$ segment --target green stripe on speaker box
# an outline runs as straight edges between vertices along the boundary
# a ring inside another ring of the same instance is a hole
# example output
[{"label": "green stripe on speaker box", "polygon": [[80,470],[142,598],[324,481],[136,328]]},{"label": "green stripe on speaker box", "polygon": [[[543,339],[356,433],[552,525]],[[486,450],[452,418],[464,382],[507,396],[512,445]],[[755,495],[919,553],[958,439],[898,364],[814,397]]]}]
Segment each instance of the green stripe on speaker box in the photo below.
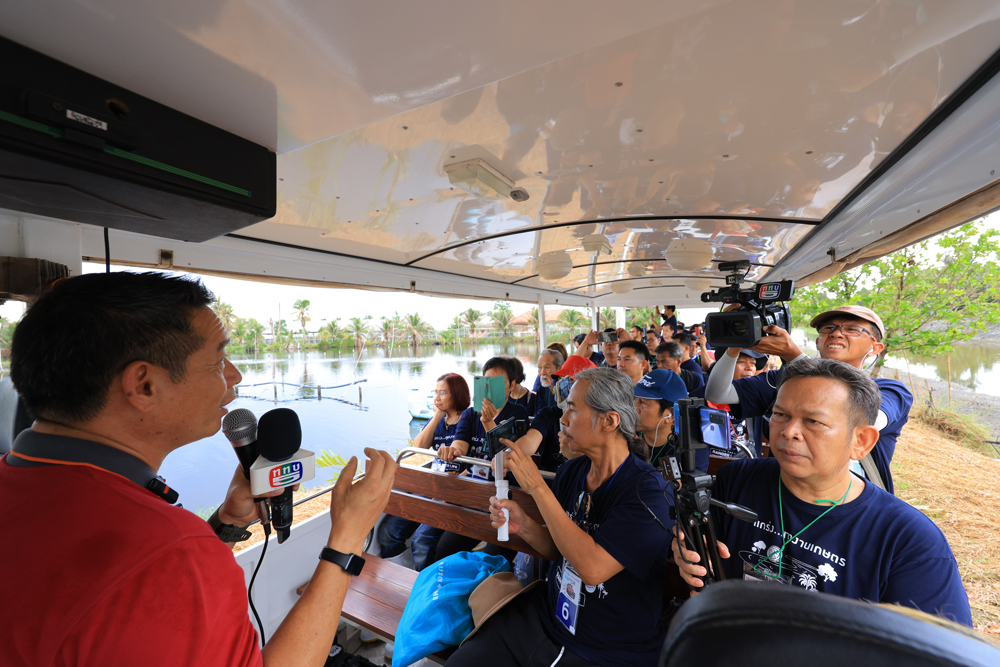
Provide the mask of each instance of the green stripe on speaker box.
[{"label": "green stripe on speaker box", "polygon": [[[104,151],[109,154],[126,159],[154,168],[247,197],[251,197],[251,191],[231,185],[182,169],[115,147],[106,145]],[[15,114],[0,110],[0,119],[26,128],[41,132],[60,139],[64,138],[64,132],[59,128],[25,118]]]}]

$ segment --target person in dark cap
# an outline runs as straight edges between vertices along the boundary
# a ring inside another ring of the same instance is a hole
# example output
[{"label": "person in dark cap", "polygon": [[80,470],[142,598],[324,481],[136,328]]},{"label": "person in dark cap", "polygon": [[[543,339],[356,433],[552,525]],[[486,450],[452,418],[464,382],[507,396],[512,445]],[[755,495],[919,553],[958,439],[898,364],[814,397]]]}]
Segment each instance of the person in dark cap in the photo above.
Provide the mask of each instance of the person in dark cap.
[{"label": "person in dark cap", "polygon": [[[846,305],[818,314],[809,324],[817,330],[816,344],[821,358],[838,360],[859,369],[869,360],[874,361],[884,348],[885,327],[877,314],[864,306]],[[769,371],[753,377],[733,380],[733,371],[741,350],[731,347],[718,360],[708,380],[705,397],[711,402],[730,404],[734,418],[761,417],[768,413],[775,400],[783,371]],[[893,494],[893,485],[890,466],[897,438],[907,420],[913,397],[901,382],[884,378],[875,378],[883,400],[874,426],[879,432],[878,442],[866,457],[853,465],[852,470]],[[770,326],[763,329],[767,333],[753,351],[780,356],[786,366],[806,356],[792,340],[788,332],[776,326]],[[755,439],[760,438],[760,433],[755,433]]]},{"label": "person in dark cap", "polygon": [[[639,419],[638,434],[648,449],[650,457],[650,464],[656,466],[659,461],[676,455],[678,440],[674,431],[674,405],[681,399],[689,397],[683,381],[677,373],[664,369],[656,369],[645,375],[634,387],[635,405]],[[710,453],[707,447],[697,451],[696,466],[699,471],[707,471]]]}]

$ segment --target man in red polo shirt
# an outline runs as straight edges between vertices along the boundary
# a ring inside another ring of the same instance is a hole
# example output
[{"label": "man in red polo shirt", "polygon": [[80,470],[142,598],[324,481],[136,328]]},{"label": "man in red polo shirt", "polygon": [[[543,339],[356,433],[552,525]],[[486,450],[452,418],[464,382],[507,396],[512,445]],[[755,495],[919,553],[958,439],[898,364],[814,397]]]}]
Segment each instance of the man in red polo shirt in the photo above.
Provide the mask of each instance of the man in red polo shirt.
[{"label": "man in red polo shirt", "polygon": [[224,356],[228,335],[210,307],[213,297],[199,282],[158,274],[109,273],[79,276],[62,281],[27,310],[13,337],[11,376],[35,423],[17,437],[11,452],[0,460],[0,531],[7,545],[0,593],[1,663],[4,667],[64,665],[322,665],[328,656],[351,575],[336,560],[361,552],[364,540],[387,501],[396,465],[385,452],[365,450],[372,462],[364,481],[350,485],[358,462],[352,457],[331,495],[332,528],[326,548],[306,591],[261,651],[248,616],[243,573],[222,538],[256,518],[248,483],[238,467],[225,501],[210,525],[192,513],[170,503],[177,498],[155,475],[169,452],[217,432],[241,375]]}]

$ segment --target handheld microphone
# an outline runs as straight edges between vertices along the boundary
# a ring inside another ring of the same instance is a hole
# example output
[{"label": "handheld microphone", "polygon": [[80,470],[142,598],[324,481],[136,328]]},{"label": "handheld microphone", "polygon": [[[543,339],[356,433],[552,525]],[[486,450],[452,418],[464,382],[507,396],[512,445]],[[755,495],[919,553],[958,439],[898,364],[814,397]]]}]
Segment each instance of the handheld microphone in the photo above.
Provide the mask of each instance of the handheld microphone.
[{"label": "handheld microphone", "polygon": [[257,438],[257,419],[249,409],[239,408],[226,414],[223,420],[222,429],[225,436],[231,443],[238,458],[245,476],[249,480],[251,467],[257,459],[259,454],[256,442]]},{"label": "handheld microphone", "polygon": [[283,488],[283,494],[271,498],[272,519],[279,545],[289,537],[293,517],[291,485],[313,479],[315,475],[315,453],[300,449],[301,439],[301,428],[297,414],[289,408],[277,408],[262,415],[257,428],[257,445],[260,456],[250,469],[251,492],[256,495]]},{"label": "handheld microphone", "polygon": [[[494,458],[494,472],[497,500],[509,499],[509,483],[504,477],[504,463],[505,449],[496,454]],[[505,518],[505,523],[497,529],[498,533],[497,541],[509,541],[509,510],[505,508],[501,510]]]}]

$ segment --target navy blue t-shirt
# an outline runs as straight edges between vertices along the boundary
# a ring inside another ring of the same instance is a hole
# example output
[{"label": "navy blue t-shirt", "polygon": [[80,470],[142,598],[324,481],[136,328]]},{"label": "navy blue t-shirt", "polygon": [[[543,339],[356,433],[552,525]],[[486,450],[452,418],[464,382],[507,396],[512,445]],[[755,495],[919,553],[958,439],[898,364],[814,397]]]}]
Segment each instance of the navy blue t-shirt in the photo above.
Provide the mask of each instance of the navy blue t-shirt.
[{"label": "navy blue t-shirt", "polygon": [[698,362],[694,359],[689,359],[682,363],[680,367],[693,373],[700,376],[704,382],[704,370]]},{"label": "navy blue t-shirt", "polygon": [[[723,561],[726,578],[778,581],[760,573],[777,576],[779,557],[782,565],[781,583],[854,599],[900,604],[971,626],[972,622],[969,604],[954,556],[943,534],[934,523],[919,511],[868,482],[859,498],[833,509],[791,542],[780,557],[776,553],[781,547],[778,489],[780,466],[775,458],[731,462],[719,470],[715,487],[716,498],[745,506],[757,512],[758,520],[751,525],[721,511],[715,514],[719,540],[728,546],[732,557]],[[781,494],[785,541],[789,539],[829,508],[829,504],[809,504],[797,498],[783,485]],[[864,483],[855,477],[853,484]]]},{"label": "navy blue t-shirt", "polygon": [[538,451],[541,457],[540,469],[552,472],[556,471],[566,460],[559,450],[558,434],[560,429],[560,421],[563,411],[557,407],[549,407],[538,411],[531,422],[530,429],[537,430],[543,439]]},{"label": "navy blue t-shirt", "polygon": [[[650,465],[657,467],[660,459],[668,458],[673,456],[677,456],[677,447],[679,444],[679,439],[675,432],[669,440],[662,445],[649,450],[650,460]],[[709,446],[701,449],[696,450],[696,459],[695,463],[697,471],[707,472],[711,453]],[[638,432],[638,437],[642,438],[643,432]]]},{"label": "navy blue t-shirt", "polygon": [[[897,381],[883,378],[876,378],[875,382],[882,396],[880,410],[885,412],[889,423],[880,430],[880,437],[872,451],[872,457],[888,492],[895,493],[890,468],[896,442],[907,420],[912,401],[912,395],[903,384]],[[779,371],[770,371],[758,375],[733,381],[741,402],[731,406],[733,419],[739,419],[764,416],[776,398]],[[754,430],[755,443],[762,443],[763,424],[764,420],[760,419]]]},{"label": "navy blue t-shirt", "polygon": [[532,395],[527,405],[527,409],[528,415],[532,417],[536,415],[541,409],[549,407],[557,407],[556,399],[551,387],[542,387],[536,378],[536,383],[538,387]]},{"label": "navy blue t-shirt", "polygon": [[[670,553],[670,534],[656,524],[649,512],[653,511],[668,530],[672,529],[668,502],[664,497],[665,480],[651,467],[631,453],[613,478],[593,492],[589,522],[593,539],[623,566],[623,570],[598,586],[583,586],[575,635],[570,633],[555,616],[563,563],[561,558],[548,576],[548,596],[538,598],[540,615],[551,638],[585,660],[610,667],[656,666],[666,631],[660,623],[666,563]],[[563,508],[574,520],[591,462],[582,456],[561,465],[551,488]]]},{"label": "navy blue t-shirt", "polygon": [[431,449],[436,452],[441,446],[450,446],[455,437],[457,430],[458,422],[449,426],[443,417],[436,427],[433,436]]},{"label": "navy blue t-shirt", "polygon": [[[488,456],[485,449],[485,429],[482,424],[479,414],[470,406],[462,414],[457,423],[454,440],[460,440],[469,444],[468,457],[484,459]],[[526,410],[521,406],[512,404],[508,401],[493,421],[498,424],[512,417],[516,420],[521,421],[527,426],[528,418]],[[491,470],[488,479],[493,479]]]},{"label": "navy blue t-shirt", "polygon": [[527,409],[531,399],[532,392],[526,390],[526,393],[519,398],[508,397],[508,404],[518,405]]}]

